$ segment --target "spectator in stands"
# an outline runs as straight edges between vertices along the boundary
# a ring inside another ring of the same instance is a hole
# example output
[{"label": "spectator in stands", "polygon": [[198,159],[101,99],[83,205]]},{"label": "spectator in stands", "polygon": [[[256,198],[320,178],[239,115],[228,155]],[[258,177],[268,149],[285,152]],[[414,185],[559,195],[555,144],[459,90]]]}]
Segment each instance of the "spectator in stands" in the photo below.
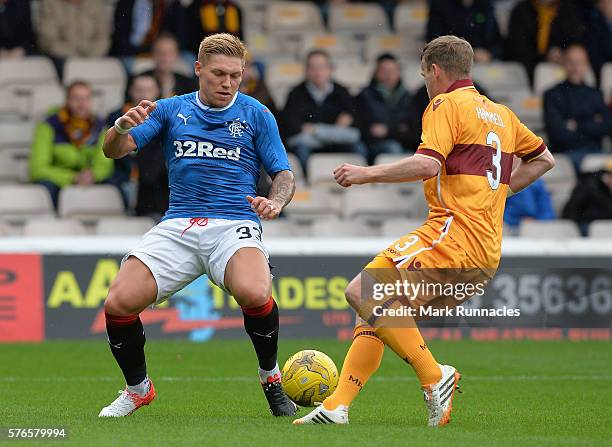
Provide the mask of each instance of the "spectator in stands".
[{"label": "spectator in stands", "polygon": [[410,94],[402,84],[400,66],[398,60],[392,54],[382,54],[377,60],[374,75],[370,85],[363,90],[357,98],[357,120],[363,140],[368,146],[368,162],[372,164],[376,156],[383,153],[399,153],[406,152],[405,148],[410,143],[408,139],[410,131],[408,120],[408,112],[411,100]]},{"label": "spectator in stands", "polygon": [[570,219],[574,221],[578,224],[583,235],[587,235],[589,225],[592,221],[600,219],[612,219],[612,163],[607,163],[600,172],[584,175],[577,184],[563,210],[562,217],[566,219]]},{"label": "spectator in stands", "polygon": [[[141,216],[149,216],[158,220],[167,209],[169,199],[168,176],[164,153],[159,139],[154,139],[146,146],[128,156],[114,160],[115,166],[114,173],[109,182],[119,187],[126,203],[131,203],[132,184],[137,183],[137,192],[135,214]],[[128,100],[122,108],[110,114],[107,120],[107,126],[112,126],[117,118],[121,116],[129,109],[143,100],[155,101],[160,98],[160,87],[156,79],[151,74],[140,74],[131,78],[128,87]]]},{"label": "spectator in stands", "polygon": [[34,48],[34,36],[31,18],[30,2],[21,0],[0,0],[0,60],[20,58],[33,52]]},{"label": "spectator in stands", "polygon": [[491,0],[429,0],[429,20],[428,18],[426,40],[430,41],[439,36],[451,34],[464,38],[473,46],[475,62],[489,62],[493,58],[498,59],[502,57],[503,45],[492,5]]},{"label": "spectator in stands", "polygon": [[32,152],[30,158],[30,173],[32,181],[40,183],[48,189],[56,207],[59,192],[62,187],[69,185],[88,185],[105,182],[113,172],[113,161],[104,156],[102,149],[105,128],[103,122],[93,114],[91,86],[84,82],[73,82],[67,88],[66,105],[37,125],[34,136]]},{"label": "spectator in stands", "polygon": [[161,87],[161,97],[166,98],[176,95],[180,95],[197,90],[197,80],[176,72],[176,68],[180,58],[178,42],[175,37],[168,33],[164,33],[154,42],[152,55],[154,60],[155,68],[144,73],[155,77]]},{"label": "spectator in stands", "polygon": [[572,0],[522,0],[512,10],[510,19],[507,44],[508,58],[520,62],[525,66],[532,83],[535,66],[540,62],[545,61],[555,63],[562,63],[562,50],[574,43],[585,43],[585,26],[581,15]]},{"label": "spectator in stands", "polygon": [[504,220],[513,235],[518,234],[518,228],[522,220],[552,220],[556,218],[550,194],[546,188],[543,180],[539,179],[526,188],[519,192],[507,198],[504,214]]},{"label": "spectator in stands", "polygon": [[275,117],[278,117],[279,112],[270,93],[268,88],[265,83],[263,73],[263,67],[252,59],[251,57],[247,56],[246,64],[244,69],[242,82],[240,88],[241,92],[253,97],[266,106]]},{"label": "spectator in stands", "polygon": [[66,58],[73,57],[101,57],[107,55],[110,45],[110,26],[104,3],[98,0],[45,0],[40,3],[40,19],[38,44],[41,51],[53,58],[60,76],[63,70],[63,63]]},{"label": "spectator in stands", "polygon": [[162,32],[166,31],[177,35],[181,28],[181,8],[179,3],[166,0],[119,0],[116,5],[114,14],[112,42],[110,54],[116,56],[125,58],[129,61],[132,57],[151,53],[153,43]]},{"label": "spectator in stands", "polygon": [[580,164],[583,158],[590,153],[597,153],[602,151],[602,139],[609,134],[612,128],[612,122],[601,91],[585,84],[585,79],[589,69],[589,65],[587,53],[583,46],[573,45],[566,50],[564,57],[564,64],[567,74],[566,80],[546,92],[544,96],[544,116],[546,128],[552,150],[556,152],[563,152],[570,156],[578,172],[580,168]]},{"label": "spectator in stands", "polygon": [[243,37],[243,27],[241,10],[237,3],[231,0],[195,0],[185,9],[185,28],[183,48],[188,50],[194,54],[198,54],[199,45],[202,39],[209,35],[222,32],[233,34],[242,39]]},{"label": "spectator in stands", "polygon": [[306,171],[308,157],[314,151],[343,152],[352,152],[367,156],[367,151],[364,146],[359,140],[360,134],[358,130],[352,126],[355,114],[354,101],[347,89],[332,80],[332,74],[333,68],[330,56],[325,50],[313,50],[306,56],[306,79],[290,91],[282,116],[282,121],[289,148],[296,154]]},{"label": "spectator in stands", "polygon": [[612,0],[599,0],[593,9],[589,24],[588,41],[588,45],[590,60],[598,80],[598,84],[601,79],[601,69],[604,64],[608,62],[612,62]]}]

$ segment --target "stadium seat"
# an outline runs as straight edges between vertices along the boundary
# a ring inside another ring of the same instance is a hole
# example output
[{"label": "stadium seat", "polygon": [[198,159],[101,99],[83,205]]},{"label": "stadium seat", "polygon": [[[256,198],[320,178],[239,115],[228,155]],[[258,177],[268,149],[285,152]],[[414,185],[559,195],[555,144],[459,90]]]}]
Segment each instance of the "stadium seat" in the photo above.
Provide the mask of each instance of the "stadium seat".
[{"label": "stadium seat", "polygon": [[423,77],[420,75],[421,70],[420,63],[417,58],[416,60],[402,60],[402,80],[405,86],[408,90],[412,92],[416,92],[424,83]]},{"label": "stadium seat", "polygon": [[370,35],[366,38],[365,49],[365,56],[367,61],[374,62],[382,53],[389,53],[394,55],[400,60],[407,58],[411,56],[410,49],[416,48],[416,51],[420,51],[419,47],[411,42],[409,42],[406,36],[399,34],[382,35],[375,33]]},{"label": "stadium seat", "polygon": [[407,209],[405,198],[395,190],[374,186],[361,186],[357,185],[347,189],[344,195],[343,217],[347,219],[356,219],[365,221],[369,223],[379,223],[392,218],[407,217],[412,213]]},{"label": "stadium seat", "polygon": [[[149,57],[139,57],[141,56],[135,58],[133,64],[131,68],[131,73],[135,75],[149,70],[154,69],[155,64],[153,59]],[[179,58],[173,68],[176,73],[182,74],[189,77],[193,76],[193,66],[188,64],[183,58]],[[253,51],[249,44],[249,52]]]},{"label": "stadium seat", "polygon": [[352,3],[350,4],[331,4],[329,12],[329,28],[333,33],[342,32],[354,34],[367,34],[371,32],[388,33],[389,29],[388,21],[384,11],[380,5],[372,3]]},{"label": "stadium seat", "polygon": [[335,204],[335,199],[329,191],[323,188],[311,188],[313,189],[297,190],[290,204],[284,210],[284,212],[290,220],[297,222],[304,223],[336,216],[338,215],[338,210]]},{"label": "stadium seat", "polygon": [[528,88],[517,88],[512,91],[501,91],[497,90],[490,92],[492,99],[509,107],[519,118],[525,125],[533,131],[539,134],[544,128],[542,97],[533,95]]},{"label": "stadium seat", "polygon": [[18,166],[13,154],[10,150],[6,149],[0,149],[0,187],[2,187],[2,184],[9,183],[16,183],[20,181],[19,174]]},{"label": "stadium seat", "polygon": [[80,236],[88,234],[85,228],[80,222],[69,219],[57,219],[49,218],[43,219],[35,218],[31,218],[26,221],[23,231],[23,236],[43,236],[47,237],[52,236]]},{"label": "stadium seat", "polygon": [[573,221],[560,219],[561,220],[547,221],[538,221],[532,220],[522,221],[519,228],[519,236],[524,238],[535,239],[543,239],[564,240],[574,238],[579,238],[580,234],[577,226]]},{"label": "stadium seat", "polygon": [[602,67],[601,74],[601,89],[604,95],[605,101],[609,104],[612,100],[612,62],[608,62]]},{"label": "stadium seat", "polygon": [[472,74],[473,79],[485,88],[491,96],[495,97],[494,92],[504,91],[511,92],[520,89],[529,89],[529,81],[524,67],[519,62],[493,62],[491,63],[480,63],[474,64]]},{"label": "stadium seat", "polygon": [[306,183],[306,178],[303,169],[299,160],[294,153],[287,153],[288,160],[292,170],[297,188],[301,188],[305,187]]},{"label": "stadium seat", "polygon": [[268,32],[277,33],[287,33],[291,34],[303,31],[323,31],[324,27],[319,8],[311,2],[303,1],[275,1],[268,4],[266,16],[266,28]]},{"label": "stadium seat", "polygon": [[333,170],[342,163],[346,163],[363,166],[367,165],[366,161],[361,155],[350,153],[315,153],[310,156],[308,160],[308,179],[311,186],[319,185],[323,184],[328,185],[337,185],[333,177]]},{"label": "stadium seat", "polygon": [[555,168],[549,171],[542,177],[545,183],[546,187],[550,194],[553,206],[557,215],[560,215],[576,184],[576,176],[573,164],[569,158],[564,154],[554,154],[556,163]]},{"label": "stadium seat", "polygon": [[22,223],[29,217],[52,217],[54,214],[52,202],[46,188],[40,185],[3,185],[0,188],[0,215],[4,221],[15,223]]},{"label": "stadium seat", "polygon": [[4,153],[1,157],[6,157],[11,159],[10,163],[14,171],[12,175],[19,183],[26,183],[30,181],[30,176],[29,159],[31,148],[28,146],[23,146],[21,147],[12,147],[0,149],[0,153]]},{"label": "stadium seat", "polygon": [[554,186],[560,184],[568,184],[575,185],[576,177],[575,170],[571,160],[567,155],[560,153],[554,154],[555,162],[555,168],[548,171],[542,177],[545,183],[549,186]]},{"label": "stadium seat", "polygon": [[270,221],[262,221],[263,232],[262,235],[264,241],[269,238],[287,238],[303,236],[307,236],[307,229],[304,227],[286,219],[278,219]]},{"label": "stadium seat", "polygon": [[265,82],[270,88],[270,92],[278,108],[284,107],[287,96],[291,88],[303,81],[304,77],[304,67],[303,63],[299,63],[292,61],[280,61],[272,60],[266,65],[265,76]]},{"label": "stadium seat", "polygon": [[377,235],[375,230],[371,228],[363,222],[337,219],[322,219],[314,222],[312,226],[312,233],[313,237],[330,238],[370,237],[376,237]]},{"label": "stadium seat", "polygon": [[125,88],[126,76],[123,66],[118,59],[110,57],[104,57],[102,58],[68,58],[65,63],[63,79],[64,85],[68,85],[72,82],[79,80],[87,81],[93,84],[102,84],[121,85]]},{"label": "stadium seat", "polygon": [[354,41],[345,35],[339,34],[315,34],[309,33],[303,35],[301,43],[300,54],[300,58],[304,58],[308,52],[314,49],[319,49],[327,51],[332,58],[336,66],[342,64],[345,59],[355,58],[359,56],[358,52],[358,48]]},{"label": "stadium seat", "polygon": [[102,217],[115,216],[122,216],[124,212],[123,202],[120,194],[116,187],[109,185],[94,185],[85,187],[79,186],[68,186],[61,189],[59,196],[58,210],[61,217],[66,218],[73,218],[85,221],[97,220]]},{"label": "stadium seat", "polygon": [[413,231],[423,225],[424,220],[420,219],[408,219],[396,218],[387,220],[382,224],[381,231],[381,235],[385,237],[389,237],[398,239],[403,236]]},{"label": "stadium seat", "polygon": [[65,90],[60,84],[51,84],[47,85],[37,86],[30,90],[29,106],[27,112],[30,119],[39,120],[48,114],[53,108],[58,108],[64,104],[65,100]]},{"label": "stadium seat", "polygon": [[30,56],[25,58],[9,60],[3,59],[0,63],[0,88],[4,88],[8,86],[19,88],[21,86],[27,87],[29,85],[45,85],[58,83],[57,73],[50,59],[43,56]]},{"label": "stadium seat", "polygon": [[155,221],[148,217],[113,217],[109,218],[103,218],[99,219],[96,225],[95,232],[97,235],[118,236],[139,236],[143,235],[155,226]]},{"label": "stadium seat", "polygon": [[594,220],[589,226],[588,234],[590,238],[605,239],[612,239],[612,220]]},{"label": "stadium seat", "polygon": [[373,64],[369,63],[365,63],[360,59],[348,59],[348,58],[335,65],[333,75],[335,81],[345,86],[349,90],[351,94],[356,95],[371,82],[373,71]]},{"label": "stadium seat", "polygon": [[0,87],[0,120],[13,120],[17,118],[21,119],[26,117],[27,111],[26,113],[25,107],[21,106],[19,95],[9,87],[4,88]]},{"label": "stadium seat", "polygon": [[[541,96],[547,90],[553,87],[557,84],[565,80],[566,74],[562,66],[553,63],[541,62],[536,66],[534,76],[534,93]],[[589,69],[586,78],[586,84],[592,86],[596,86],[596,81],[593,72]]]},{"label": "stadium seat", "polygon": [[0,222],[0,237],[6,237],[13,236],[14,232],[12,228],[7,224],[1,221]]},{"label": "stadium seat", "polygon": [[588,173],[597,172],[608,166],[612,166],[612,153],[602,153],[600,154],[589,154],[582,160],[581,164],[580,169],[582,173]]},{"label": "stadium seat", "polygon": [[394,25],[396,32],[403,34],[407,37],[408,42],[424,42],[428,17],[428,7],[426,1],[422,0],[417,2],[397,4],[394,14]]},{"label": "stadium seat", "polygon": [[95,84],[92,89],[93,97],[93,107],[99,115],[103,117],[120,108],[125,103],[125,91],[123,87],[114,84],[110,85],[99,84]]},{"label": "stadium seat", "polygon": [[248,43],[248,52],[256,59],[261,59],[267,61],[275,59],[287,59],[288,53],[290,49],[284,44],[284,40],[273,36],[260,30],[256,32],[247,32],[246,36],[246,40]]},{"label": "stadium seat", "polygon": [[30,147],[32,142],[34,129],[36,122],[32,121],[17,121],[15,122],[10,121],[6,122],[0,122],[0,148],[21,147]]}]

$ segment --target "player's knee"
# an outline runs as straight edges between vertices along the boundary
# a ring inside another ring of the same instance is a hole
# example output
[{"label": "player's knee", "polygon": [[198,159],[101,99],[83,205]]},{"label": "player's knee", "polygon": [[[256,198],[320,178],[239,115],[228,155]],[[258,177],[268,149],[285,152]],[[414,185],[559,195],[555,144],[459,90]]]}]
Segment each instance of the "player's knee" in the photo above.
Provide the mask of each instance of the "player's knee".
[{"label": "player's knee", "polygon": [[104,312],[110,315],[121,316],[128,316],[139,312],[130,305],[130,300],[126,290],[120,285],[112,284],[110,288],[104,303]]},{"label": "player's knee", "polygon": [[267,303],[271,295],[270,285],[261,283],[263,284],[253,284],[247,287],[241,287],[233,294],[240,306],[246,308],[262,306]]},{"label": "player's knee", "polygon": [[352,308],[357,309],[360,303],[361,299],[361,288],[358,282],[353,281],[345,288],[345,296],[348,302]]}]

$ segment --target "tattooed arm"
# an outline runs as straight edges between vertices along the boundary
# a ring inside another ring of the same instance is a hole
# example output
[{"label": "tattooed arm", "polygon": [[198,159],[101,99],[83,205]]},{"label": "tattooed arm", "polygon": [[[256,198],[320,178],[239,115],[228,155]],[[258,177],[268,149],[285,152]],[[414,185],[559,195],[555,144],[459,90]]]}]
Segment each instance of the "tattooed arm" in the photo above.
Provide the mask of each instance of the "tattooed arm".
[{"label": "tattooed arm", "polygon": [[255,197],[247,196],[247,199],[257,214],[264,220],[271,220],[277,217],[285,206],[290,202],[295,191],[295,180],[292,172],[288,170],[284,170],[275,174],[272,183],[271,189],[268,198],[262,197]]}]

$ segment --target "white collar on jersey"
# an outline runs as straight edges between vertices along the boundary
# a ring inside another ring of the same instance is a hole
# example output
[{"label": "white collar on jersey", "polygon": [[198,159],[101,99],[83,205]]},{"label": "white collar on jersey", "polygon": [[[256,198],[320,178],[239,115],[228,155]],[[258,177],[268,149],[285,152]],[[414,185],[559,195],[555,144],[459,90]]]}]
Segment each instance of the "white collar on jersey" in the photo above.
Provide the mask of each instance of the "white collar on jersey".
[{"label": "white collar on jersey", "polygon": [[239,93],[237,91],[236,93],[229,104],[226,106],[222,108],[214,108],[206,105],[202,103],[199,97],[199,91],[195,91],[197,92],[194,92],[196,101],[199,107],[206,111],[219,112],[224,111],[228,109],[233,105],[236,100]]}]

